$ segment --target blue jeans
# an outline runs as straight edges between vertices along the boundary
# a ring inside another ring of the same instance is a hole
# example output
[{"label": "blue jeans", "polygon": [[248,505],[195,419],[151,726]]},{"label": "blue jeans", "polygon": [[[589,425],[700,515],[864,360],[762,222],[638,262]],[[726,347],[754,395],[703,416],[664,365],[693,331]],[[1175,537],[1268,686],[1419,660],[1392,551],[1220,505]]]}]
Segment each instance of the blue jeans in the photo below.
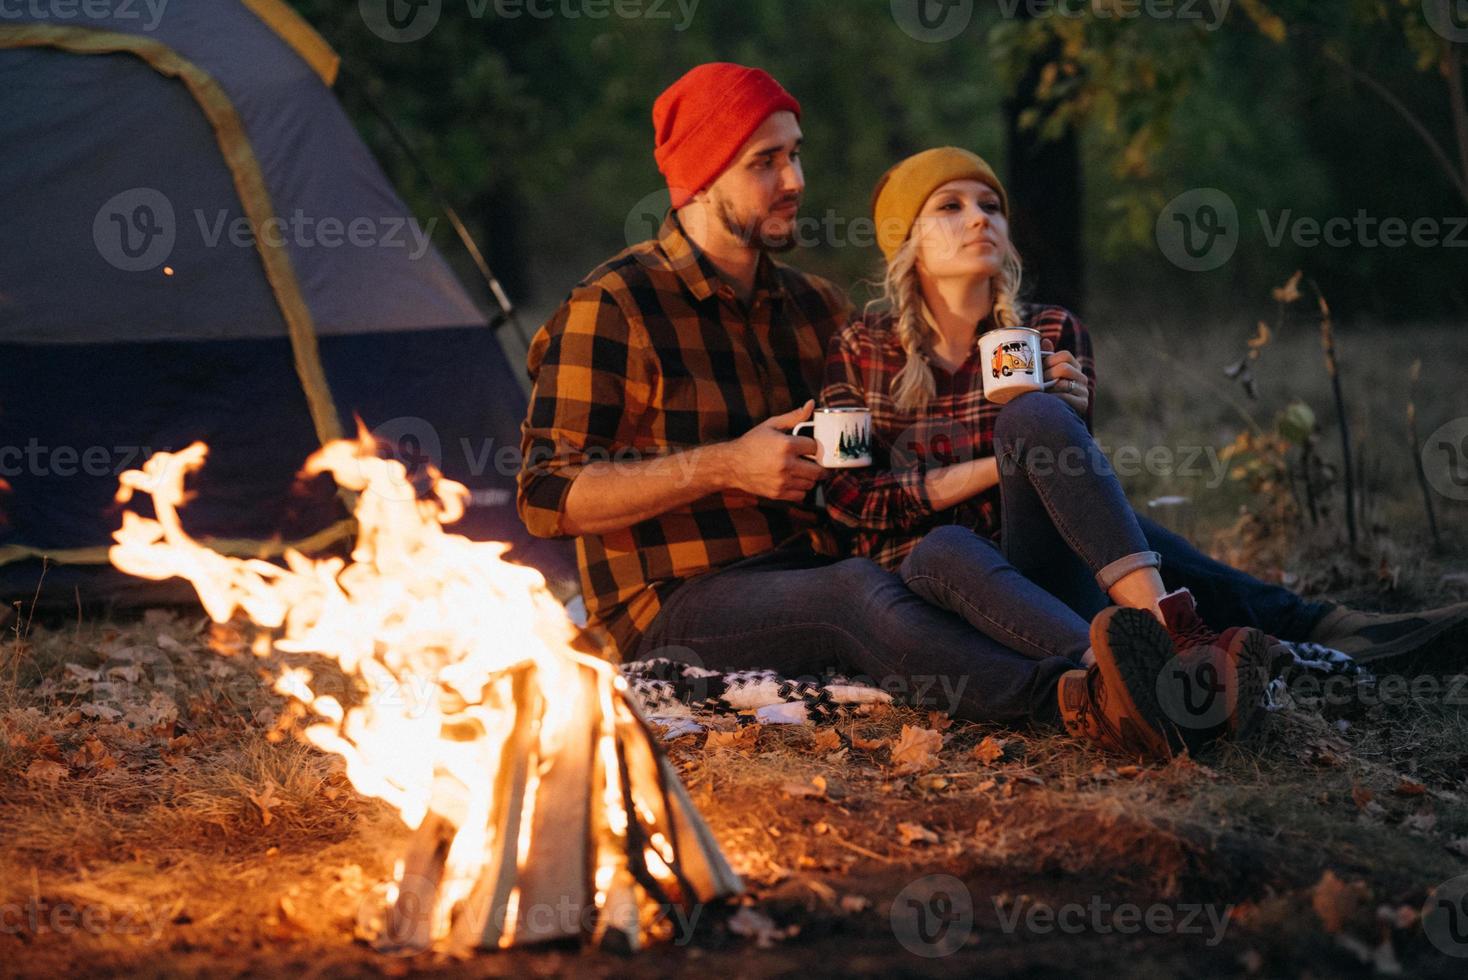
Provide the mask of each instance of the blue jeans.
[{"label": "blue jeans", "polygon": [[1167,589],[1190,588],[1206,623],[1219,632],[1230,626],[1254,626],[1283,639],[1302,639],[1328,608],[1253,578],[1204,555],[1179,536],[1138,515],[1128,503],[1114,473],[1077,414],[1057,398],[1033,392],[1020,396],[1000,411],[994,439],[1000,474],[1002,544],[998,545],[960,526],[939,527],[927,534],[906,559],[899,573],[910,589],[933,604],[959,614],[978,630],[1032,657],[1080,658],[1089,645],[1089,620],[1110,603],[1106,591],[1124,575],[1139,568],[1158,567]]},{"label": "blue jeans", "polygon": [[924,601],[903,585],[900,577],[863,558],[839,559],[818,555],[805,546],[787,546],[687,580],[666,597],[659,613],[630,655],[637,659],[665,657],[719,670],[772,669],[790,677],[820,677],[834,671],[869,682],[912,704],[975,721],[1058,724],[1057,684],[1061,675],[1076,664],[1062,656],[1035,658],[1015,651],[973,629],[958,616]]}]

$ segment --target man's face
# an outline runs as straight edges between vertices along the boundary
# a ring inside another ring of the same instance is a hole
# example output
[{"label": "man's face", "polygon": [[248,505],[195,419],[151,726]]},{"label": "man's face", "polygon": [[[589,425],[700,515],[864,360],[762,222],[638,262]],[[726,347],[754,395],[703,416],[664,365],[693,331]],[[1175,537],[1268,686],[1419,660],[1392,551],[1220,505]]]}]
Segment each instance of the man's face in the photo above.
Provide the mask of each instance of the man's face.
[{"label": "man's face", "polygon": [[796,219],[805,184],[800,159],[802,133],[794,113],[782,111],[771,115],[742,146],[729,166],[699,197],[705,197],[713,216],[729,234],[749,247],[778,252],[787,251],[795,246]]}]

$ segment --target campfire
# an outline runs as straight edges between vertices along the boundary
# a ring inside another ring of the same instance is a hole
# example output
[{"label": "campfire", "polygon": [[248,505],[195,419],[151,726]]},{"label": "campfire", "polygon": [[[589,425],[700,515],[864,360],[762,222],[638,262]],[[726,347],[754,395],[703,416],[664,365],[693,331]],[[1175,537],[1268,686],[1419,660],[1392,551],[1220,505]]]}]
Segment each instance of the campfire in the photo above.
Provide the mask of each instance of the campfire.
[{"label": "campfire", "polygon": [[359,700],[314,693],[311,670],[283,667],[274,689],[301,702],[317,720],[304,731],[311,743],[344,759],[347,776],[358,791],[389,803],[414,834],[371,931],[377,948],[471,950],[574,937],[629,951],[646,942],[659,911],[737,894],[742,887],[610,664],[577,647],[579,634],[537,571],[502,560],[508,546],[447,533],[443,526],[461,517],[468,490],[432,471],[421,494],[398,461],[379,458],[370,434],[330,443],[306,460],[305,474],[329,473],[340,487],[354,492],[358,537],[350,558],[314,559],[288,550],[284,564],[224,557],[189,537],[180,521],[185,479],[205,462],[205,444],[155,456],[120,476],[119,502],[141,493],[151,497],[155,518],[126,510],[109,556],[117,569],[155,581],[179,575],[192,582],[210,619],[223,624],[239,611],[267,633],[259,650],[326,657],[357,684]]}]

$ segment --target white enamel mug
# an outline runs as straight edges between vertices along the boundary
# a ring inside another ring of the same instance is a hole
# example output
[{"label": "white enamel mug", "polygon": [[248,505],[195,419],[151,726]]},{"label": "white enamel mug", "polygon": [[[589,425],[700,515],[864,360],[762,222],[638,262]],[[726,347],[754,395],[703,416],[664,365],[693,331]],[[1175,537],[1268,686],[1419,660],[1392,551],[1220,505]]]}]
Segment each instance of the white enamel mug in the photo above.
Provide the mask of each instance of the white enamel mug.
[{"label": "white enamel mug", "polygon": [[873,465],[870,451],[871,429],[871,412],[863,407],[815,408],[812,420],[798,424],[792,430],[792,436],[811,434],[817,443],[818,451],[812,458],[820,465],[827,468],[855,468]]},{"label": "white enamel mug", "polygon": [[1025,391],[1046,390],[1055,382],[1045,382],[1043,376],[1042,334],[1029,327],[994,329],[981,334],[979,338],[984,397],[996,403],[1004,404]]}]

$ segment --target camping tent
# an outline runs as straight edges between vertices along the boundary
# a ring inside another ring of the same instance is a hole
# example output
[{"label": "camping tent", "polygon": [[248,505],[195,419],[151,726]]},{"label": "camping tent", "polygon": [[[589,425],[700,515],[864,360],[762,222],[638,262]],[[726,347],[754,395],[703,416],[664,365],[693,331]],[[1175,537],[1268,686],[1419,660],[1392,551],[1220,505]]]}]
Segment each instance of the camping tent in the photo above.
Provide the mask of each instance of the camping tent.
[{"label": "camping tent", "polygon": [[514,455],[525,397],[492,331],[365,148],[331,92],[339,60],[322,38],[279,0],[189,0],[185,3],[16,4],[0,15],[0,495],[0,598],[31,598],[46,563],[43,599],[131,601],[159,594],[106,568],[105,548],[118,524],[117,474],[156,452],[204,439],[212,451],[183,515],[190,530],[235,553],[276,554],[288,543],[319,546],[350,531],[345,509],[324,481],[299,481],[299,465],[322,441],[355,431],[355,416],[411,459],[431,460],[472,490],[470,511],[455,529],[476,538],[510,540],[518,557],[555,576],[570,572],[563,550],[528,539],[513,510]]}]

